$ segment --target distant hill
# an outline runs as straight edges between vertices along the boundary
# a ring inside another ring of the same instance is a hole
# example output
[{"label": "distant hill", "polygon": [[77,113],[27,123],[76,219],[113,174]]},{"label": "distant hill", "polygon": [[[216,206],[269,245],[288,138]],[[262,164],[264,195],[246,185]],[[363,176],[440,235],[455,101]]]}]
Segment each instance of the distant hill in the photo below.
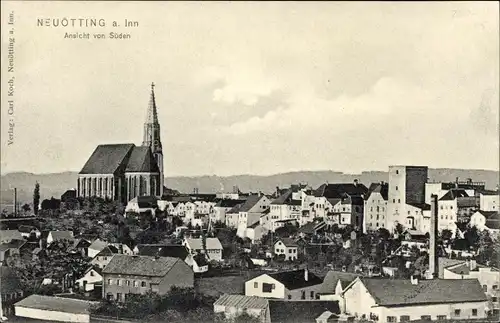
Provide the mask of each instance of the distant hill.
[{"label": "distant hill", "polygon": [[[276,186],[284,187],[294,183],[307,183],[315,188],[326,182],[352,182],[355,178],[367,186],[373,182],[388,181],[388,172],[376,171],[367,171],[360,174],[348,174],[332,171],[299,171],[265,176],[249,175],[239,175],[223,177],[215,176],[177,177],[167,177],[165,182],[168,187],[186,193],[191,193],[195,187],[201,193],[217,192],[223,190],[227,192],[232,191],[233,186],[238,186],[242,192],[259,192],[270,193],[275,191]],[[10,187],[17,187],[19,203],[31,202],[33,189],[36,182],[40,182],[41,194],[42,198],[58,197],[68,189],[75,188],[78,176],[77,172],[68,172],[48,174],[36,174],[21,172],[12,173],[1,176],[0,204],[11,203],[13,194]],[[494,189],[499,183],[499,172],[487,170],[445,169],[429,169],[429,178],[433,181],[454,181],[458,176],[462,181],[469,177],[476,181],[485,181],[487,188]]]}]

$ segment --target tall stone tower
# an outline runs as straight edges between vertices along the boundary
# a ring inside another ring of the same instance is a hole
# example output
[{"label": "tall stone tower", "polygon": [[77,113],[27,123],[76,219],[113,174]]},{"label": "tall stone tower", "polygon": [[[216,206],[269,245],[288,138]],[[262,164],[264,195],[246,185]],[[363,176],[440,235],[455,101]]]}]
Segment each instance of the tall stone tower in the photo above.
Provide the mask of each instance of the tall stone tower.
[{"label": "tall stone tower", "polygon": [[144,129],[143,146],[149,146],[158,165],[160,172],[160,195],[164,194],[163,193],[164,187],[164,174],[163,159],[162,144],[160,138],[160,125],[158,121],[157,107],[156,106],[154,88],[154,82],[151,85],[151,91],[150,98],[148,106],[147,115],[146,121],[144,125]]}]

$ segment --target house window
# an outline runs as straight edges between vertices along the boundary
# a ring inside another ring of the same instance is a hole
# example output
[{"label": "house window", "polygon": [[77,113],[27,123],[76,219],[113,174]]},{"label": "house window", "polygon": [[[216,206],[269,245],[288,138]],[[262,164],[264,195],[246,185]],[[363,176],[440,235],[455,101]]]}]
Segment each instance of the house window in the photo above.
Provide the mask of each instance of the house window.
[{"label": "house window", "polygon": [[108,299],[106,300],[112,301],[113,299],[113,294],[112,293],[108,293],[106,297]]},{"label": "house window", "polygon": [[498,289],[498,285],[493,285],[492,288],[493,290],[497,290]]},{"label": "house window", "polygon": [[90,271],[90,276],[94,277],[92,276],[94,276],[94,272],[92,271]]},{"label": "house window", "polygon": [[398,203],[401,203],[400,200],[401,199],[398,199]]},{"label": "house window", "polygon": [[117,300],[121,302],[122,301],[123,301],[122,293],[117,293]]},{"label": "house window", "polygon": [[498,298],[496,297],[492,297],[492,302],[496,303],[498,300]]},{"label": "house window", "polygon": [[313,300],[314,298],[314,291],[310,291],[310,296]]},{"label": "house window", "polygon": [[393,203],[395,203],[395,199],[393,199]]},{"label": "house window", "polygon": [[437,315],[437,320],[446,320],[447,318],[447,316],[445,315]]},{"label": "house window", "polygon": [[273,284],[263,283],[262,286],[262,292],[267,293],[271,293],[273,288]]},{"label": "house window", "polygon": [[483,285],[482,288],[483,286],[483,291],[486,292],[487,292],[487,288],[488,290],[487,285]]},{"label": "house window", "polygon": [[407,315],[403,315],[401,316],[400,317],[400,322],[406,322],[410,320],[410,317]]},{"label": "house window", "polygon": [[107,282],[108,285],[112,285],[112,280],[110,279],[108,279]]},{"label": "house window", "polygon": [[119,279],[117,281],[117,286],[121,286],[121,283]]},{"label": "house window", "polygon": [[387,322],[392,323],[397,321],[397,318],[394,316],[387,316]]},{"label": "house window", "polygon": [[456,316],[460,316],[461,310],[459,309],[455,309],[454,312],[455,317]]},{"label": "house window", "polygon": [[288,295],[288,299],[291,300],[292,299],[292,295]]},{"label": "house window", "polygon": [[428,321],[432,320],[431,319],[431,316],[429,315],[422,315],[421,318],[421,320]]},{"label": "house window", "polygon": [[254,282],[254,288],[258,288],[258,282]]},{"label": "house window", "polygon": [[130,281],[128,280],[126,280],[126,286],[130,286]]},{"label": "house window", "polygon": [[302,291],[301,295],[301,299],[304,300],[305,300],[306,296],[306,292],[304,291]]},{"label": "house window", "polygon": [[395,186],[395,190],[398,190],[398,186]]},{"label": "house window", "polygon": [[107,257],[103,257],[103,258],[106,262],[107,258]]},{"label": "house window", "polygon": [[137,281],[133,281],[133,285],[134,287],[138,287],[138,282]]},{"label": "house window", "polygon": [[472,316],[477,316],[478,312],[478,310],[476,309],[472,309]]}]

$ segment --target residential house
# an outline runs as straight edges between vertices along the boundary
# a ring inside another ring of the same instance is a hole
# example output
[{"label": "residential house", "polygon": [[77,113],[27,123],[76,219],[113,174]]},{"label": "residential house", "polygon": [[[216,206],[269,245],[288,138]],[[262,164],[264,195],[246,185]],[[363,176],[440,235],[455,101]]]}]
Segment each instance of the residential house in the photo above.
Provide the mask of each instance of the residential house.
[{"label": "residential house", "polygon": [[367,195],[365,196],[364,207],[364,220],[363,224],[365,233],[367,231],[375,231],[381,228],[387,228],[386,218],[388,195],[388,183],[381,182],[379,183],[372,183],[369,188]]},{"label": "residential house", "polygon": [[257,195],[250,195],[247,199],[239,209],[237,229],[237,235],[242,238],[247,237],[247,228],[252,225],[259,222],[263,212],[269,208],[270,202],[269,198],[264,195],[261,194]]},{"label": "residential house", "polygon": [[100,268],[104,268],[109,264],[112,259],[113,255],[119,254],[119,252],[117,248],[111,245],[108,245],[103,249],[92,259],[90,263]]},{"label": "residential house", "polygon": [[88,248],[91,244],[89,241],[83,238],[78,238],[74,240],[73,239],[73,244],[69,246],[68,247],[68,252],[73,253],[78,253],[85,257],[88,257]]},{"label": "residential house", "polygon": [[343,301],[342,294],[347,287],[360,275],[346,272],[334,271],[328,271],[328,272],[323,280],[322,286],[318,292],[320,300],[331,300],[338,301],[342,309],[343,307]]},{"label": "residential house", "polygon": [[300,269],[302,270],[297,270],[273,273],[263,274],[250,280],[245,283],[245,295],[250,296],[255,296],[269,298],[275,298],[289,300],[314,300],[319,299],[319,292],[324,281],[306,269]]},{"label": "residential house", "polygon": [[74,239],[73,232],[71,231],[50,231],[48,234],[46,241],[48,246],[54,242],[61,241],[67,241],[71,243],[72,243]]},{"label": "residential house", "polygon": [[443,269],[443,279],[477,279],[482,287],[483,291],[487,295],[489,302],[488,307],[494,315],[500,314],[500,302],[499,304],[500,291],[499,287],[500,281],[500,273],[499,269],[493,267],[489,267],[478,264],[473,260],[467,260],[460,263],[451,265]]},{"label": "residential house", "polygon": [[465,189],[453,189],[450,190],[438,200],[438,229],[441,231],[445,229],[452,230],[455,222],[469,222],[471,214],[478,209],[479,205],[477,198],[474,195],[470,196]]},{"label": "residential house", "polygon": [[363,223],[364,197],[368,192],[368,188],[364,185],[355,180],[354,183],[334,184],[323,184],[314,192],[315,200],[315,204],[312,209],[312,213],[314,217],[322,217],[328,225],[337,224],[341,226],[352,225],[362,229]]},{"label": "residential house", "polygon": [[313,212],[315,204],[316,198],[314,195],[314,191],[311,189],[307,189],[305,190],[301,190],[300,194],[301,196],[301,203],[302,201],[301,209],[302,211],[299,220],[300,227],[310,222],[314,221],[316,217],[316,213],[314,212]]},{"label": "residential house", "polygon": [[242,204],[237,204],[232,208],[230,210],[226,211],[225,223],[227,227],[232,228],[238,228],[240,210],[244,203],[240,203]]},{"label": "residential house", "polygon": [[219,222],[226,223],[226,212],[230,211],[232,208],[239,204],[243,204],[245,202],[244,200],[236,199],[222,199],[217,202],[213,207],[211,212],[210,213],[210,217],[213,223],[214,222]]},{"label": "residential house", "polygon": [[250,239],[252,243],[255,243],[261,240],[264,235],[267,234],[268,230],[262,225],[261,226],[260,222],[257,222],[253,224],[249,226],[248,226],[245,234],[246,238]]},{"label": "residential house", "polygon": [[158,209],[158,198],[155,196],[136,196],[128,202],[126,207],[125,212],[143,213],[150,212],[154,217],[156,209]]},{"label": "residential house", "polygon": [[103,298],[113,300],[124,301],[127,294],[144,294],[151,291],[163,295],[169,292],[172,287],[192,288],[194,285],[194,276],[193,272],[186,263],[178,258],[168,257],[133,256],[123,255],[114,255],[111,261],[103,270]]},{"label": "residential house", "polygon": [[292,261],[297,260],[298,256],[298,245],[293,239],[289,238],[282,238],[275,242],[274,247],[274,254],[277,256],[284,255],[284,259],[287,260]]},{"label": "residential house", "polygon": [[316,221],[310,222],[300,227],[298,231],[300,237],[303,238],[310,238],[322,232],[323,232],[326,227],[326,223],[325,222],[321,220],[322,221]]},{"label": "residential house", "polygon": [[76,299],[48,296],[36,295],[34,294],[14,304],[16,316],[24,318],[39,320],[86,323],[90,322],[90,311],[91,307],[98,304],[98,302],[94,302]]},{"label": "residential house", "polygon": [[480,231],[486,230],[489,231],[490,235],[494,236],[498,236],[499,231],[500,227],[500,217],[498,211],[483,211],[481,210],[474,213],[471,217],[470,226],[474,226]]},{"label": "residential house", "polygon": [[498,212],[500,207],[500,195],[499,191],[490,191],[484,190],[479,192],[479,210],[484,211],[494,211]]},{"label": "residential house", "polygon": [[3,316],[9,317],[14,315],[14,308],[13,304],[17,301],[23,297],[23,290],[19,278],[15,272],[11,268],[4,266],[0,265],[0,285],[1,303]]},{"label": "residential house", "polygon": [[133,255],[133,252],[131,248],[127,245],[123,243],[110,243],[109,245],[113,246],[117,249],[119,254],[132,255]]},{"label": "residential house", "polygon": [[92,291],[93,291],[96,285],[102,286],[103,277],[102,276],[102,270],[103,269],[98,266],[90,266],[85,272],[82,277],[78,278],[76,282],[81,290],[85,292]]},{"label": "residential house", "polygon": [[261,323],[270,322],[268,300],[264,298],[253,296],[223,294],[214,303],[214,313],[224,313],[225,317],[230,320],[235,318],[240,315],[245,314],[259,319]]},{"label": "residential house", "polygon": [[135,254],[139,255],[148,256],[152,256],[169,257],[178,258],[182,260],[192,268],[194,273],[200,273],[208,271],[208,263],[205,257],[195,257],[198,255],[203,255],[200,253],[190,254],[186,247],[182,245],[171,245],[149,244],[144,245],[139,245],[134,248]]},{"label": "residential house", "polygon": [[40,230],[37,228],[33,226],[25,225],[20,225],[18,228],[18,230],[21,234],[23,237],[27,239],[31,237],[36,239],[40,238],[41,234]]},{"label": "residential house", "polygon": [[0,243],[7,243],[12,241],[13,240],[24,240],[24,239],[21,233],[17,230],[0,230]]},{"label": "residential house", "polygon": [[430,226],[431,208],[430,204],[422,203],[407,203],[405,207],[406,216],[405,218],[405,222],[402,223],[404,227],[413,230],[424,232],[430,232]]},{"label": "residential house", "polygon": [[108,243],[103,241],[99,239],[96,239],[89,245],[87,255],[88,253],[88,257],[93,258],[106,247],[108,246]]},{"label": "residential house", "polygon": [[187,249],[190,254],[194,255],[200,253],[205,253],[208,259],[208,260],[221,261],[223,260],[223,254],[222,256],[223,248],[218,238],[206,238],[206,253],[203,246],[202,238],[185,238],[182,243]]},{"label": "residential house", "polygon": [[436,320],[482,318],[486,318],[487,298],[477,280],[420,280],[413,278],[409,280],[363,278],[357,277],[343,292],[346,313],[357,317],[380,322],[404,322],[414,320]]},{"label": "residential house", "polygon": [[[336,316],[340,313],[339,303],[336,301],[305,300],[297,301],[292,301],[269,299],[270,323],[324,323],[316,320],[324,313],[329,312]],[[340,322],[339,320],[335,320],[327,322]]]},{"label": "residential house", "polygon": [[294,220],[299,222],[302,211],[302,203],[300,195],[294,194],[299,192],[299,186],[294,186],[289,189],[283,194],[274,200],[270,204],[270,211],[269,215],[270,219],[270,225],[268,229],[274,232],[277,227],[280,227],[274,225],[275,222],[280,221]]},{"label": "residential house", "polygon": [[0,244],[0,262],[4,261],[10,257],[17,255],[20,255],[21,251],[21,248],[27,246],[27,242],[24,240],[12,240],[9,242]]}]

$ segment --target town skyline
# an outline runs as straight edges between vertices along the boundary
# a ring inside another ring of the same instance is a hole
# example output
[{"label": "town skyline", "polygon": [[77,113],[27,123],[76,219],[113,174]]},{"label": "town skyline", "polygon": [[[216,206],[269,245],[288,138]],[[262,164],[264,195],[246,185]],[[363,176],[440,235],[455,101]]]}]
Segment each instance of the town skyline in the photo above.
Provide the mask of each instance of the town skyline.
[{"label": "town skyline", "polygon": [[[111,11],[112,4],[102,3],[91,7],[76,3],[10,4],[16,11],[24,13],[16,19],[17,50],[16,100],[15,143],[7,146],[7,119],[2,117],[1,175],[22,171],[38,174],[79,171],[97,145],[103,143],[141,143],[151,81],[155,83],[166,176],[238,175],[242,174],[267,175],[298,171],[331,170],[354,174],[367,170],[386,170],[389,164],[411,164],[442,168],[498,170],[498,75],[498,3],[314,3],[234,3],[230,4],[172,3],[145,3],[143,12],[135,12],[127,2]],[[68,17],[77,10],[84,16],[106,19],[107,24],[123,16],[140,24],[130,31],[132,39],[101,42],[63,39],[64,29],[36,25],[39,18]],[[36,41],[27,41],[32,33],[37,35]],[[188,12],[191,19],[177,19]],[[166,10],[146,10],[150,6]],[[41,58],[37,52],[51,53]]]}]

